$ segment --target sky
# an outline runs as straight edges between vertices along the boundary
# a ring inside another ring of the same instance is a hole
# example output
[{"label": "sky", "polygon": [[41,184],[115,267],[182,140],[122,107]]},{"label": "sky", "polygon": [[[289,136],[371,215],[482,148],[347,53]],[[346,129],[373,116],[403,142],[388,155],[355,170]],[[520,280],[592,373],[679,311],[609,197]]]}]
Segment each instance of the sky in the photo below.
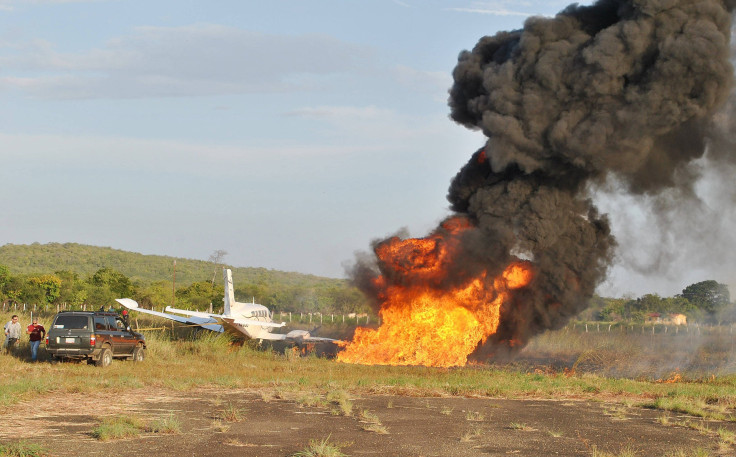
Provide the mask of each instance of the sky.
[{"label": "sky", "polygon": [[[521,27],[529,15],[553,15],[568,4],[562,1],[358,0],[185,1],[69,0],[0,0],[0,199],[1,205],[0,244],[73,242],[143,253],[206,260],[216,250],[227,250],[224,262],[238,267],[260,267],[340,278],[358,251],[368,251],[371,241],[405,229],[411,236],[424,236],[450,213],[446,196],[451,179],[485,140],[481,133],[465,129],[449,119],[448,91],[459,52],[473,47],[481,36]],[[697,280],[714,279],[728,283],[730,272],[707,265],[680,272],[647,267],[635,240],[642,236],[625,229],[640,212],[622,200],[608,199],[604,209],[618,211],[612,221],[625,240],[609,280],[601,286],[601,293],[611,295],[654,293],[671,296]]]}]

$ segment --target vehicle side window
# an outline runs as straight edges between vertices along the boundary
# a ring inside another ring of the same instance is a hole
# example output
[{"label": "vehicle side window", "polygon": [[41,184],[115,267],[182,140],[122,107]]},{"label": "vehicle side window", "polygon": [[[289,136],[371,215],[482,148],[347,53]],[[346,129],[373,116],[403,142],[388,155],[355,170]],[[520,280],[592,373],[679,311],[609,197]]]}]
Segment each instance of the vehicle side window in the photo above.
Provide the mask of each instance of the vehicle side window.
[{"label": "vehicle side window", "polygon": [[94,321],[96,330],[108,330],[108,327],[107,322],[104,316],[95,316]]},{"label": "vehicle side window", "polygon": [[114,316],[105,316],[106,319],[110,330],[116,330],[116,321]]}]

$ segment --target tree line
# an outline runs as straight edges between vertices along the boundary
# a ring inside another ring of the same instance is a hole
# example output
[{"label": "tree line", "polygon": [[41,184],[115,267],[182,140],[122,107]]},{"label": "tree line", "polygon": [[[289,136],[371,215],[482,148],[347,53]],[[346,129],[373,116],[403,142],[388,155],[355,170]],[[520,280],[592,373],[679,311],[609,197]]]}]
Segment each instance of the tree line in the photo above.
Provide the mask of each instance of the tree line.
[{"label": "tree line", "polygon": [[[146,308],[160,308],[169,305],[179,308],[194,310],[220,309],[223,305],[224,288],[220,280],[205,279],[174,287],[173,281],[158,280],[152,281],[133,280],[116,269],[104,267],[86,276],[69,270],[59,270],[52,273],[36,274],[28,273],[14,274],[6,265],[0,265],[0,301],[6,305],[26,304],[44,306],[54,306],[63,304],[72,309],[80,308],[93,309],[112,306],[117,307],[116,298],[132,298]],[[244,282],[235,285],[235,296],[238,301],[259,303],[277,312],[281,311],[334,313],[367,312],[369,308],[362,294],[344,281],[318,282],[308,286],[286,282],[262,281]]]},{"label": "tree line", "polygon": [[[159,309],[168,305],[186,309],[200,310],[221,308],[223,295],[222,276],[223,258],[228,252],[221,250],[214,251],[209,261],[140,254],[110,248],[68,243],[29,244],[0,246],[0,300],[4,303],[24,303],[42,305],[57,305],[97,307],[115,305],[114,298],[131,297],[146,307]],[[371,312],[363,294],[345,280],[262,268],[241,268],[226,266],[232,269],[236,296],[239,301],[260,303],[277,312],[313,312],[330,313]],[[577,317],[584,320],[644,322],[650,314],[685,314],[690,321],[711,322],[736,322],[736,312],[730,301],[728,287],[712,279],[688,285],[681,293],[669,298],[649,293],[637,298],[615,298],[593,297],[588,308]],[[175,291],[172,283],[174,273],[176,278]]]},{"label": "tree line", "polygon": [[591,305],[584,313],[586,318],[590,320],[609,321],[628,321],[638,323],[643,323],[652,315],[658,314],[663,316],[675,314],[683,314],[691,321],[716,323],[729,322],[736,322],[736,310],[730,300],[730,294],[727,286],[714,280],[707,280],[692,284],[683,289],[682,293],[669,297],[662,297],[657,294],[646,294],[637,298],[605,298],[596,296],[591,301]]}]

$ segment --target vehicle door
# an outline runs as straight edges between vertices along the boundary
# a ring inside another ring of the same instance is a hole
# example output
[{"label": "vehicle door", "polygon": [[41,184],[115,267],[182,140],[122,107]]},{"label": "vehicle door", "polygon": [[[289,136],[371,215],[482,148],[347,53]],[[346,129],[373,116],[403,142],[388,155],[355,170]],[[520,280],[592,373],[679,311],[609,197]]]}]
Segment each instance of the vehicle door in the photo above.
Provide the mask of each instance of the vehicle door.
[{"label": "vehicle door", "polygon": [[119,316],[107,316],[108,324],[110,326],[111,334],[113,339],[114,351],[114,355],[126,355],[132,353],[134,346],[134,339],[131,334],[127,330],[123,321]]},{"label": "vehicle door", "polygon": [[108,335],[111,343],[113,347],[113,354],[116,355],[127,354],[128,350],[122,331],[118,329],[116,320],[115,316],[111,315],[107,315],[105,318],[107,322],[109,329]]},{"label": "vehicle door", "polygon": [[137,342],[137,337],[133,333],[129,331],[124,320],[120,316],[116,316],[116,326],[118,331],[120,331],[126,354],[132,354]]}]

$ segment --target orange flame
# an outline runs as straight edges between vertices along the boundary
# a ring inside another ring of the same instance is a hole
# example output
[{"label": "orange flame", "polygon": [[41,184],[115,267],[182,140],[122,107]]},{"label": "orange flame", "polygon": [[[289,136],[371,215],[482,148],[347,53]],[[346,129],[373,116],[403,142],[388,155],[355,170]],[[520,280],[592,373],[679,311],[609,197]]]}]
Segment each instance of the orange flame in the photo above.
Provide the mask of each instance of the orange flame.
[{"label": "orange flame", "polygon": [[336,356],[339,361],[349,363],[394,365],[419,365],[444,367],[465,365],[469,354],[498,329],[501,306],[513,290],[526,286],[533,279],[530,264],[523,262],[512,263],[499,277],[491,278],[485,271],[463,284],[452,288],[440,286],[459,249],[461,234],[472,227],[467,219],[457,217],[442,223],[442,230],[426,238],[401,240],[395,237],[376,247],[376,254],[393,280],[389,281],[384,275],[376,278],[375,283],[379,290],[381,326],[377,329],[358,328],[352,341],[344,344],[344,349]]},{"label": "orange flame", "polygon": [[658,379],[654,382],[668,384],[678,383],[682,381],[682,376],[678,371],[674,371],[669,378],[665,380],[662,379]]}]

